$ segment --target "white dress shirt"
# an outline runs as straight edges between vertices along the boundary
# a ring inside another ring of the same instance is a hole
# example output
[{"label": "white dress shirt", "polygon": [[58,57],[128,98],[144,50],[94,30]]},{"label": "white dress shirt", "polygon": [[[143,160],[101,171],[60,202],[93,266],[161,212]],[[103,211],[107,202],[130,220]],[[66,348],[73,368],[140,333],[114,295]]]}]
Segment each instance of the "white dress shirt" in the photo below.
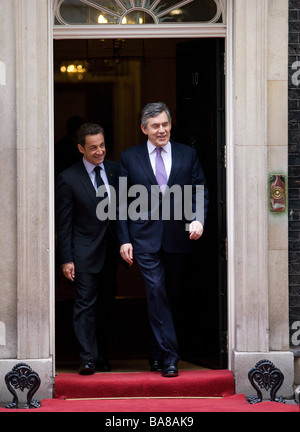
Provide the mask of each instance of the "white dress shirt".
[{"label": "white dress shirt", "polygon": [[[97,191],[96,174],[94,170],[95,166],[96,165],[92,164],[89,162],[83,157],[83,162],[88,173],[92,183],[96,191]],[[100,174],[103,181],[106,187],[108,194],[110,200],[110,192],[109,183],[106,174],[105,170],[104,165],[102,162],[99,166],[103,169],[100,170]]]},{"label": "white dress shirt", "polygon": [[[163,151],[162,149],[161,155],[164,162],[165,167],[168,179],[171,171],[172,159],[171,143],[169,142],[164,146],[162,146]],[[150,159],[151,165],[155,175],[155,171],[156,151],[156,146],[154,146],[148,139],[147,144]]]}]

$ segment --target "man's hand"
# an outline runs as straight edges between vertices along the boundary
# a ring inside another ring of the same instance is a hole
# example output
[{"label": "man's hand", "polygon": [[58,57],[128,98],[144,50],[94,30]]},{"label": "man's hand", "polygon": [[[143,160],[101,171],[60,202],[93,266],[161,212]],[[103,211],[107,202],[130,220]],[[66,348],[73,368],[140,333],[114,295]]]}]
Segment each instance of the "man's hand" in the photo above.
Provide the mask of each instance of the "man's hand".
[{"label": "man's hand", "polygon": [[127,243],[120,246],[120,254],[123,259],[131,266],[133,263],[133,248],[131,243]]},{"label": "man's hand", "polygon": [[203,225],[198,221],[192,221],[189,227],[190,239],[196,240],[200,238],[202,236],[203,232]]},{"label": "man's hand", "polygon": [[62,267],[62,271],[65,277],[73,282],[74,282],[75,274],[75,267],[73,262],[65,264]]}]

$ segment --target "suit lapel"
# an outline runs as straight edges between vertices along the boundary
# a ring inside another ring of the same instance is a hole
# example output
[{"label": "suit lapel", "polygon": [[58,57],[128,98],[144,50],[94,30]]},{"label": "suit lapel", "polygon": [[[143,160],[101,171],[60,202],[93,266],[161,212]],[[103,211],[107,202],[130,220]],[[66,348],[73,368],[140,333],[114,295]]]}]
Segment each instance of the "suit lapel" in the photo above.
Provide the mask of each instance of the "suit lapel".
[{"label": "suit lapel", "polygon": [[152,168],[148,152],[147,144],[148,143],[144,142],[137,148],[137,158],[143,170],[147,176],[151,184],[158,184]]},{"label": "suit lapel", "polygon": [[[146,143],[142,143],[138,148],[137,154],[137,158],[139,161],[151,184],[158,184],[154,173],[151,164]],[[181,156],[177,146],[175,142],[171,142],[172,156],[172,162],[170,175],[168,181],[169,188],[174,182],[176,178],[177,173],[180,167]]]},{"label": "suit lapel", "polygon": [[171,170],[170,175],[168,180],[168,184],[169,188],[172,184],[174,184],[175,179],[180,166],[181,156],[179,151],[176,145],[176,143],[172,142],[171,141],[172,160]]},{"label": "suit lapel", "polygon": [[92,200],[95,204],[97,204],[99,200],[96,196],[96,192],[94,187],[88,174],[83,163],[84,162],[80,162],[78,166],[78,172],[80,180],[87,193],[87,194]]}]

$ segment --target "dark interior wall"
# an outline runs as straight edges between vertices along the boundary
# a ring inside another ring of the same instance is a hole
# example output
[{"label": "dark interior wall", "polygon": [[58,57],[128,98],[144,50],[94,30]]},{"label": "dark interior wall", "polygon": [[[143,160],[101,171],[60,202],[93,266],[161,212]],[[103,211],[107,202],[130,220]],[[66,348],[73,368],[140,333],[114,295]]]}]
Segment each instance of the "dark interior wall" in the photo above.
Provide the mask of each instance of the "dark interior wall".
[{"label": "dark interior wall", "polygon": [[[68,79],[59,75],[60,66],[78,60],[92,64],[95,59],[101,63],[101,59],[110,59],[119,55],[126,61],[139,62],[139,72],[132,70],[140,79],[134,83],[134,92],[140,95],[140,104],[138,111],[148,102],[165,101],[172,112],[173,121],[176,122],[176,40],[160,40],[127,40],[122,49],[116,52],[112,41],[59,40],[54,42],[55,81],[55,105],[54,109],[56,146],[66,135],[66,123],[71,116],[81,116],[84,120],[100,123],[105,129],[108,158],[110,154],[110,147],[116,147],[116,131],[120,126],[122,118],[129,118],[130,123],[126,123],[126,127],[130,132],[121,135],[122,147],[130,147],[145,137],[140,132],[139,118],[131,110],[132,98],[121,101],[115,95],[119,75],[94,73],[88,80]],[[143,282],[136,264],[129,272],[121,265],[118,270],[118,287],[111,332],[111,357],[133,357],[142,358],[147,356],[149,327]],[[72,328],[72,312],[75,293],[73,285],[62,277],[57,268],[56,283],[56,354],[57,362],[61,362],[77,360],[77,347]],[[118,160],[118,153],[115,152],[112,158]],[[97,66],[92,66],[94,72]],[[114,114],[117,108],[118,115]]]},{"label": "dark interior wall", "polygon": [[[108,138],[114,141],[114,130],[118,127],[117,120],[114,120],[113,110],[114,94],[116,81],[120,78],[116,75],[95,75],[87,80],[85,78],[81,81],[62,79],[58,71],[62,62],[78,60],[101,63],[102,60],[119,57],[121,62],[132,61],[138,61],[140,65],[140,80],[136,84],[136,90],[140,96],[140,105],[138,112],[147,102],[164,101],[170,107],[174,123],[176,123],[176,45],[177,41],[173,39],[164,39],[159,41],[159,47],[156,40],[148,39],[146,40],[126,40],[122,49],[114,50],[113,41],[105,41],[107,47],[103,49],[103,42],[93,40],[89,41],[60,40],[54,41],[55,75],[55,142],[60,139],[66,134],[66,125],[68,118],[74,115],[78,115],[89,121],[97,121],[105,127],[109,133]],[[119,102],[118,110],[124,117],[130,110],[130,101],[128,97],[126,101],[116,101],[115,105]],[[140,130],[139,117],[134,116],[132,127],[135,126],[138,137],[136,141],[143,138]],[[127,138],[128,142],[121,144],[123,149],[137,143]],[[93,66],[94,71],[98,66]]]}]

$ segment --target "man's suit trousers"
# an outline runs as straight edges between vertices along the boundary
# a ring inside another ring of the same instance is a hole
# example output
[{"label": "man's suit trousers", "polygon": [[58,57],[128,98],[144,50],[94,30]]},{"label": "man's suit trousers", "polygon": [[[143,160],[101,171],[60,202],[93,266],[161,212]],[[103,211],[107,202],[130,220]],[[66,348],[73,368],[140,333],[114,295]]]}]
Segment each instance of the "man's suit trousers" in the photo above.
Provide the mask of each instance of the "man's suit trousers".
[{"label": "man's suit trousers", "polygon": [[139,266],[144,279],[146,290],[148,311],[151,327],[157,342],[162,351],[163,359],[164,364],[176,364],[179,358],[177,339],[170,306],[165,284],[165,263],[163,257],[163,252],[157,253],[139,253],[134,255]]}]

